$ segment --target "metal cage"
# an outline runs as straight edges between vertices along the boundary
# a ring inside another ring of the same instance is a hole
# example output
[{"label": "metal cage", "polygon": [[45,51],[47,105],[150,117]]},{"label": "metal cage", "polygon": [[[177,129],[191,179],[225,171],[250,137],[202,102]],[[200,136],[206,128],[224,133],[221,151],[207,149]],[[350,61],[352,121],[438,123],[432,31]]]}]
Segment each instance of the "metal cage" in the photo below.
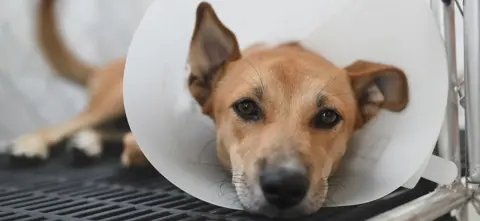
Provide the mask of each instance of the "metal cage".
[{"label": "metal cage", "polygon": [[[449,79],[449,93],[445,118],[438,142],[439,155],[444,158],[453,161],[459,169],[459,175],[456,181],[448,186],[441,186],[431,193],[368,220],[377,221],[394,220],[398,221],[417,220],[434,220],[443,215],[450,212],[460,221],[467,221],[469,218],[467,214],[469,210],[473,209],[479,212],[478,205],[479,192],[477,188],[480,183],[480,0],[464,0],[462,8],[459,2],[452,0],[431,0],[439,2],[431,2],[442,4],[441,11],[443,22],[441,26],[443,32],[448,59]],[[465,60],[464,64],[464,79],[457,76],[456,46],[455,11],[456,6],[463,9],[464,39]],[[460,135],[458,113],[460,104],[465,108],[465,119],[466,145],[460,147]]]}]

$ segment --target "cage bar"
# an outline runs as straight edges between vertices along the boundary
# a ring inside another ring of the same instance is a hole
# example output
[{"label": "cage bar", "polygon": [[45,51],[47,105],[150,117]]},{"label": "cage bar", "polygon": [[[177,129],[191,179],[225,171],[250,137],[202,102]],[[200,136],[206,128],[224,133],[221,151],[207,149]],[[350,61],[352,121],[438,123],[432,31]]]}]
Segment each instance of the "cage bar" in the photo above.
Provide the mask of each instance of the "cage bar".
[{"label": "cage bar", "polygon": [[455,17],[455,3],[445,3],[443,6],[443,25],[441,25],[447,54],[447,61],[449,77],[449,87],[448,98],[444,121],[438,141],[438,148],[440,156],[455,163],[458,169],[458,177],[460,177],[462,167],[460,145],[460,134],[458,112],[459,114],[457,87],[458,83],[456,55],[456,40]]},{"label": "cage bar", "polygon": [[468,165],[467,169],[468,173],[468,181],[476,184],[480,183],[480,61],[480,1],[476,0],[464,0],[464,20],[465,42],[465,108],[466,126],[465,124],[467,147]]}]

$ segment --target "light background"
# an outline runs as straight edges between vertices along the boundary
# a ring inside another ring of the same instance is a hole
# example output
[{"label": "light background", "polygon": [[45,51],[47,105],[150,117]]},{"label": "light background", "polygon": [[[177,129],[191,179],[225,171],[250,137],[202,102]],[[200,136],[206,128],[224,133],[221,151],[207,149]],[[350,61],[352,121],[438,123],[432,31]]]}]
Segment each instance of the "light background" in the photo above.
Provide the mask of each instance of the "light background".
[{"label": "light background", "polygon": [[[80,111],[85,104],[85,95],[83,89],[74,85],[54,75],[39,53],[34,38],[37,1],[27,0],[1,0],[0,5],[0,151],[6,142],[22,134],[34,131],[41,127],[58,123],[71,117]],[[126,55],[127,49],[131,38],[143,14],[152,0],[60,0],[58,4],[58,14],[62,33],[72,51],[86,61],[96,65],[102,64],[112,59]]]}]

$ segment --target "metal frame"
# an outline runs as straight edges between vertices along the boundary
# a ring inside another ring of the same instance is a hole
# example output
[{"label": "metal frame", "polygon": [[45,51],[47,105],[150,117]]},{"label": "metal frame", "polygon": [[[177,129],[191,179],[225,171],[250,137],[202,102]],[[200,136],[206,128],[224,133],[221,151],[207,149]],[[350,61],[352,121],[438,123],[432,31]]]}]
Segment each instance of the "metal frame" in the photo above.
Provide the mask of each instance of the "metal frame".
[{"label": "metal frame", "polygon": [[465,101],[466,127],[468,162],[468,182],[479,184],[480,182],[480,132],[480,66],[480,2],[477,0],[465,0],[464,14],[465,44]]},{"label": "metal frame", "polygon": [[[478,214],[480,202],[480,195],[477,188],[480,183],[480,0],[464,0],[463,12],[465,56],[464,80],[457,77],[455,23],[455,0],[431,0],[444,5],[442,10],[443,24],[441,25],[444,37],[448,60],[449,80],[449,93],[445,119],[438,141],[439,152],[440,156],[452,161],[459,167],[459,175],[463,166],[466,172],[464,179],[460,175],[454,183],[448,186],[441,186],[431,193],[368,220],[371,221],[386,221],[393,220],[397,221],[418,220],[434,220],[450,212],[456,211],[456,218],[460,221],[468,221],[467,212],[469,208],[475,208]],[[458,117],[459,103],[465,108],[465,117],[466,147],[460,147],[459,132],[459,122]],[[467,157],[461,160],[461,150]]]},{"label": "metal frame", "polygon": [[440,156],[455,163],[459,169],[459,176],[460,174],[462,165],[460,157],[460,135],[458,113],[458,96],[456,88],[458,87],[457,78],[456,43],[455,12],[455,4],[442,4],[443,20],[442,30],[445,41],[447,56],[447,60],[449,76],[449,82],[448,105],[447,105],[445,117],[438,141],[438,148]]}]

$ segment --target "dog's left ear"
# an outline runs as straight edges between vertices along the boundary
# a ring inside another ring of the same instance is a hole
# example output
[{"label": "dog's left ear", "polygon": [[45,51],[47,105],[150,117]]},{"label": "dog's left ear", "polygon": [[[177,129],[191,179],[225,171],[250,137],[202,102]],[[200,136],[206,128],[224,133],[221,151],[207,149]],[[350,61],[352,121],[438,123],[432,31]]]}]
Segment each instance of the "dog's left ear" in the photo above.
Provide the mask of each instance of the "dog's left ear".
[{"label": "dog's left ear", "polygon": [[196,18],[196,23],[190,46],[189,61],[191,72],[188,82],[189,89],[193,96],[201,106],[205,107],[214,88],[216,83],[222,76],[224,71],[223,69],[227,63],[240,59],[240,51],[236,37],[220,20],[212,7],[209,3],[203,2],[197,7]]},{"label": "dog's left ear", "polygon": [[395,112],[399,112],[405,109],[409,101],[409,91],[407,78],[402,70],[393,66],[370,62],[364,61],[357,61],[345,68],[351,80],[351,84],[357,100],[359,108],[359,116],[357,120],[357,128],[361,127],[370,120],[374,118],[378,114],[382,108]]}]

